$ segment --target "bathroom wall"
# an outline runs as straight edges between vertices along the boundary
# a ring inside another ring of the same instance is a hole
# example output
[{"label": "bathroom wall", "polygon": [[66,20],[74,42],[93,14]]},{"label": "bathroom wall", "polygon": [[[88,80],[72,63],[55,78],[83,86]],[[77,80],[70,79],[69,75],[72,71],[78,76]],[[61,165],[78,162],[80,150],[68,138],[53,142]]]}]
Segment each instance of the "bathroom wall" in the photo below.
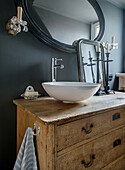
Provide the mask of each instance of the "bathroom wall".
[{"label": "bathroom wall", "polygon": [[[74,81],[78,81],[77,64],[77,59],[75,54],[70,54],[57,51],[48,47],[35,38],[30,32],[26,33],[21,33],[15,37],[8,34],[6,30],[5,26],[8,20],[14,15],[16,15],[16,11],[15,6],[13,0],[1,0],[0,11],[1,11],[0,20],[0,122],[0,159],[0,169],[4,170],[12,169],[16,158],[16,108],[12,100],[20,97],[24,90],[28,85],[33,85],[42,95],[42,96],[46,95],[46,94],[41,87],[41,83],[47,81],[51,81],[51,57],[58,57],[63,58],[63,64],[65,65],[65,69],[59,71],[59,80]],[[119,50],[113,51],[111,56],[114,60],[114,62],[111,66],[110,73],[120,72],[122,69],[122,44],[121,46],[122,38],[122,10],[114,6],[109,3],[105,3],[105,0],[98,0],[104,12],[106,20],[106,30],[104,38],[104,41],[108,40],[112,35],[116,35],[116,40],[119,44]]]},{"label": "bathroom wall", "polygon": [[122,43],[123,51],[123,57],[122,68],[123,68],[122,72],[125,72],[125,9],[124,11],[124,15],[123,28],[124,29],[123,34],[123,38],[122,42],[123,44]]},{"label": "bathroom wall", "polygon": [[60,74],[59,76],[60,80],[74,81],[78,81],[77,78],[77,62],[76,55],[70,54],[65,53],[57,51],[48,47],[35,38],[30,32],[26,33],[22,33],[14,37],[8,34],[6,30],[6,24],[9,19],[14,15],[16,15],[16,11],[15,6],[13,0],[5,0],[7,1],[2,0],[0,7],[1,14],[0,17],[0,136],[1,134],[0,141],[0,169],[12,169],[16,156],[16,108],[12,100],[16,98],[20,98],[20,96],[24,91],[25,88],[29,85],[33,85],[40,94],[45,95],[45,93],[41,87],[41,83],[47,81],[51,81],[51,57],[58,57],[63,58],[63,62],[65,66],[65,70],[60,70]]},{"label": "bathroom wall", "polygon": [[116,90],[117,87],[115,87],[114,82],[116,82],[115,79],[115,73],[122,72],[123,70],[122,64],[123,62],[123,53],[122,48],[123,48],[122,44],[123,30],[123,10],[115,6],[108,2],[106,4],[105,0],[98,0],[98,2],[102,8],[103,13],[104,13],[106,25],[105,32],[104,36],[102,40],[104,42],[109,41],[110,44],[111,40],[111,37],[114,36],[116,37],[116,41],[118,44],[118,50],[115,50],[111,51],[110,59],[111,59],[115,60],[111,63],[110,64],[110,74],[113,74],[113,80],[114,81],[110,82],[110,85],[113,89],[113,86]]}]

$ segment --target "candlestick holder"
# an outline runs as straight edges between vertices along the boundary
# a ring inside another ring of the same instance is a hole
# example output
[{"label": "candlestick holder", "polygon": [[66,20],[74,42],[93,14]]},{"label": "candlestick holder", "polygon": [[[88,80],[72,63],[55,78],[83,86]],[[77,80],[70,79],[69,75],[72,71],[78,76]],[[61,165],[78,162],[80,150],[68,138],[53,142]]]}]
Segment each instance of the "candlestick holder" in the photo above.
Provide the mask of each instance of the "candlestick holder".
[{"label": "candlestick holder", "polygon": [[82,61],[83,69],[83,81],[86,82],[86,77],[85,70],[85,66],[88,64],[84,62],[84,57],[82,57]]},{"label": "candlestick holder", "polygon": [[105,62],[107,66],[106,69],[106,83],[105,90],[106,94],[108,94],[112,92],[114,93],[114,91],[112,90],[110,90],[109,81],[109,63],[114,61],[112,60],[110,60],[109,57],[110,53],[109,52],[105,53],[106,55],[106,60],[103,62]]},{"label": "candlestick holder", "polygon": [[[96,61],[97,68],[97,72],[96,70],[97,74],[96,83],[100,83],[100,70],[99,63],[104,61],[103,60],[102,57],[100,60],[100,52],[101,54],[100,49],[100,43],[98,43],[96,52],[96,56],[97,56],[96,60],[92,60],[95,61]],[[98,96],[102,94],[104,94],[104,90],[101,89],[101,88],[97,91],[96,95]]]},{"label": "candlestick holder", "polygon": [[[99,80],[100,80],[99,69],[100,69],[99,66],[99,62],[103,60],[100,59],[100,52],[98,51],[96,52],[97,56],[97,59],[96,60],[92,60],[97,62],[96,66],[97,64],[97,76],[96,83],[100,83]],[[103,93],[105,93],[100,89],[99,89],[96,94],[98,96]]]},{"label": "candlestick holder", "polygon": [[91,56],[91,52],[89,50],[89,58],[90,64],[88,64],[86,65],[91,67],[91,71],[93,82],[93,83],[97,82],[95,80],[94,70],[93,72],[93,66],[97,64],[93,63],[93,58]]},{"label": "candlestick holder", "polygon": [[106,64],[106,84],[104,88],[106,94],[109,94],[113,92],[114,94],[114,91],[110,89],[109,82],[110,81],[112,80],[110,79],[109,78],[109,63],[114,61],[109,59],[110,55],[110,51],[115,50],[113,49],[118,49],[118,43],[115,43],[115,37],[112,37],[112,43],[110,44],[109,45],[108,41],[105,43],[103,43],[103,46],[106,51],[105,56],[106,54],[106,60],[104,61]]}]

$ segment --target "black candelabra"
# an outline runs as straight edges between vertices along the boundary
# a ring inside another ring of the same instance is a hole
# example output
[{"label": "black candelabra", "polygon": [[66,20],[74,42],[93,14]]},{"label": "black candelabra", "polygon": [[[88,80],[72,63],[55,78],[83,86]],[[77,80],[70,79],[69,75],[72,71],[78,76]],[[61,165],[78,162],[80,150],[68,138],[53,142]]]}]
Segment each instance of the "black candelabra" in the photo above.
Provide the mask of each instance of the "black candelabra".
[{"label": "black candelabra", "polygon": [[115,37],[112,37],[112,43],[110,44],[109,45],[108,40],[105,44],[104,42],[103,45],[106,51],[105,56],[106,54],[106,60],[103,61],[106,63],[106,84],[104,88],[106,94],[109,94],[113,92],[114,94],[114,91],[110,89],[109,82],[110,81],[113,79],[109,76],[109,63],[113,61],[114,60],[111,60],[109,59],[110,55],[110,51],[114,49],[117,49],[118,48],[118,44],[116,43],[115,42]]},{"label": "black candelabra", "polygon": [[[100,59],[100,43],[98,43],[96,53],[97,59],[92,61],[96,61],[97,63],[97,78],[96,83],[100,83],[99,79],[100,81],[100,73],[99,75],[100,71],[99,64],[101,60],[102,62],[102,59]],[[100,94],[105,93],[100,89],[99,89],[96,94],[97,95],[99,96]]]},{"label": "black candelabra", "polygon": [[[106,83],[105,90],[106,94],[110,94],[109,93],[114,91],[110,90],[109,81],[109,63],[112,62],[113,62],[113,60],[109,60],[109,57],[110,53],[108,52],[104,53],[106,54],[106,60],[104,62],[107,64],[106,69]],[[110,78],[110,80],[111,80],[111,79]]]}]

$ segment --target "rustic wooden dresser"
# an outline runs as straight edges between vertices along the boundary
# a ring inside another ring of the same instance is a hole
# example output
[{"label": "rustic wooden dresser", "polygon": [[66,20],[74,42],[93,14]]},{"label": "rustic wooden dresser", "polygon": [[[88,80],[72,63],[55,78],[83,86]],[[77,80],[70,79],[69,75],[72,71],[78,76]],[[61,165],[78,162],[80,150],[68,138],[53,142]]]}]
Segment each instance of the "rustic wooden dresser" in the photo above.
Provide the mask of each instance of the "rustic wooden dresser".
[{"label": "rustic wooden dresser", "polygon": [[117,93],[113,94],[101,96],[94,96],[90,99],[83,102],[78,103],[74,104],[69,103],[64,103],[55,100],[49,97],[45,97],[39,98],[35,100],[26,100],[22,99],[14,100],[14,102],[17,106],[17,154],[19,149],[25,133],[27,127],[33,127],[35,121],[38,128],[39,125],[41,127],[40,134],[34,137],[34,141],[36,150],[38,165],[40,170],[82,170],[86,169],[91,170],[125,170],[125,93]]}]

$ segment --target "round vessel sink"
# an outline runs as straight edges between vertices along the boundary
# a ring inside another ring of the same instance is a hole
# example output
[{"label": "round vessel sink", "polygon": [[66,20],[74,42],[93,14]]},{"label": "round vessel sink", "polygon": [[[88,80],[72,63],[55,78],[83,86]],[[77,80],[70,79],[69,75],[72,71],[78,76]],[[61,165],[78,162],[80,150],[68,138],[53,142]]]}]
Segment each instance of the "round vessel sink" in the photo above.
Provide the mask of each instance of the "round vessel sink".
[{"label": "round vessel sink", "polygon": [[89,98],[95,94],[98,90],[100,88],[100,84],[91,83],[75,82],[44,82],[46,83],[42,83],[42,85],[45,90],[48,94],[50,96],[58,100],[60,100],[66,102],[76,102],[88,99]]}]

